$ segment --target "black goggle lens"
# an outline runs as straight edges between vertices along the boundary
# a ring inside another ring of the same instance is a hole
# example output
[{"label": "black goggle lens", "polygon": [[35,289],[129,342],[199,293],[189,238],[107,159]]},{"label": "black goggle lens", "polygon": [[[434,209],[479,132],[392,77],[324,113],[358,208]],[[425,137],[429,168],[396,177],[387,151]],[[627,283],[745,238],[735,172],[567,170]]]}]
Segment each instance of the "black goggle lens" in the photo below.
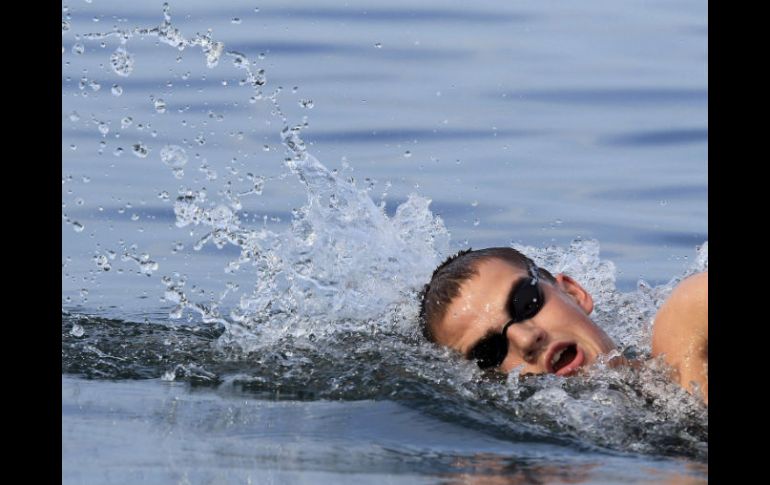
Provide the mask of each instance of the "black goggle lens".
[{"label": "black goggle lens", "polygon": [[532,278],[528,278],[520,284],[519,284],[514,293],[512,298],[508,303],[507,308],[513,322],[517,323],[535,316],[542,307],[543,303],[542,292],[536,279]]},{"label": "black goggle lens", "polygon": [[472,349],[469,355],[470,359],[476,360],[478,365],[481,369],[485,369],[497,367],[503,362],[508,351],[508,345],[507,338],[501,334],[494,334],[480,342]]},{"label": "black goggle lens", "polygon": [[533,276],[525,279],[520,282],[512,293],[512,296],[506,306],[511,318],[504,327],[501,333],[492,335],[479,342],[468,354],[469,358],[477,361],[478,366],[482,369],[496,368],[501,365],[508,353],[508,340],[506,336],[507,329],[511,324],[520,322],[534,317],[540,310],[545,302],[543,296],[537,276]]}]

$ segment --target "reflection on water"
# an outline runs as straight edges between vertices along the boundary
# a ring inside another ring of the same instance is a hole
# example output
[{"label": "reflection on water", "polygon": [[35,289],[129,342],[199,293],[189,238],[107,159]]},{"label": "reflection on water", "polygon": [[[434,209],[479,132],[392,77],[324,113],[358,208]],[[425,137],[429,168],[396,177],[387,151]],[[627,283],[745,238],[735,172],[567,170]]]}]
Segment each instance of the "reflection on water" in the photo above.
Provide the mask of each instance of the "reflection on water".
[{"label": "reflection on water", "polygon": [[265,401],[238,394],[218,393],[205,388],[188,389],[177,382],[141,381],[101,382],[62,377],[63,470],[65,483],[174,483],[186,479],[193,483],[222,482],[251,483],[358,483],[362,481],[410,483],[669,483],[701,483],[709,472],[705,464],[696,466],[676,460],[649,460],[639,456],[607,454],[590,450],[578,452],[572,447],[540,443],[499,440],[479,430],[439,420],[405,406],[386,401],[310,401]]},{"label": "reflection on water", "polygon": [[469,457],[458,458],[452,465],[458,469],[457,473],[442,475],[442,483],[448,485],[470,484],[475,485],[507,485],[530,484],[566,483],[568,484],[588,483],[592,477],[592,472],[598,464],[586,464],[544,463],[540,460],[503,457],[487,454],[480,454]]}]

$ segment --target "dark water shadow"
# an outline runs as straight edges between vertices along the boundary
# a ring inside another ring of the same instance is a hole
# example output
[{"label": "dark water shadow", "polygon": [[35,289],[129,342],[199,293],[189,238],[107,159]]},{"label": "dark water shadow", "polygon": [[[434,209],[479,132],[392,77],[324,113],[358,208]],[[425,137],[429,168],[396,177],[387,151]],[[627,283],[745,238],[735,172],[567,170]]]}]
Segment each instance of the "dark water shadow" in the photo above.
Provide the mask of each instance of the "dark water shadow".
[{"label": "dark water shadow", "polygon": [[504,101],[517,102],[537,102],[559,104],[582,104],[594,106],[601,105],[619,106],[628,105],[639,105],[706,104],[708,100],[708,91],[704,89],[656,88],[602,88],[598,89],[527,90],[521,91],[513,90],[487,93],[486,97]]},{"label": "dark water shadow", "polygon": [[425,129],[377,129],[375,130],[357,130],[326,132],[313,132],[306,135],[306,141],[342,142],[349,143],[379,143],[383,142],[402,143],[410,143],[414,141],[446,141],[499,138],[519,138],[542,134],[542,131],[532,130],[475,130],[437,129],[433,130]]},{"label": "dark water shadow", "polygon": [[[297,19],[317,21],[348,21],[360,23],[391,23],[395,22],[432,24],[441,23],[490,24],[513,23],[525,23],[538,19],[538,15],[530,13],[509,13],[429,8],[367,8],[355,5],[344,8],[332,7],[300,8],[261,8],[257,13],[252,7],[247,10],[233,10],[226,15],[217,15],[218,11],[214,8],[195,16],[205,15],[208,20],[240,18],[245,22],[269,19],[279,19],[284,20]],[[134,25],[148,27],[159,25],[163,19],[162,12],[159,6],[157,15],[142,13],[132,13],[130,17]],[[174,26],[183,29],[185,24],[191,18],[191,14],[185,13],[185,8],[177,7],[171,10],[171,21]],[[98,11],[83,7],[70,13],[73,21],[90,21]],[[104,8],[97,13],[104,20],[114,20],[125,19],[127,16],[105,13]]]},{"label": "dark water shadow", "polygon": [[366,23],[382,22],[387,23],[397,22],[442,23],[476,23],[493,24],[517,22],[518,23],[529,22],[537,18],[536,15],[521,13],[508,13],[442,9],[369,8],[354,7],[344,8],[280,8],[260,10],[258,18],[268,17],[295,18],[318,20],[341,21],[352,21]]},{"label": "dark water shadow", "polygon": [[677,129],[657,131],[642,132],[638,132],[602,137],[598,140],[600,145],[617,146],[645,147],[690,144],[695,143],[703,143],[708,141],[708,129],[695,128],[693,129]]},{"label": "dark water shadow", "polygon": [[708,187],[701,185],[678,185],[673,186],[649,188],[631,189],[615,189],[596,192],[590,195],[590,198],[602,200],[624,201],[633,200],[648,200],[653,201],[665,199],[689,200],[708,199]]}]

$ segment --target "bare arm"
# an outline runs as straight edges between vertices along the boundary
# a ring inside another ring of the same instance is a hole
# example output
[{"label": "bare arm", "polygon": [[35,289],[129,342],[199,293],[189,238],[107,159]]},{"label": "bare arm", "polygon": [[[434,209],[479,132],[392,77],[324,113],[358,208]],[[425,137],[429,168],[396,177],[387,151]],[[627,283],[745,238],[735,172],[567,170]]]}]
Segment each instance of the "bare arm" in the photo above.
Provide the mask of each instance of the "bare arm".
[{"label": "bare arm", "polygon": [[652,356],[663,355],[665,360],[674,370],[674,379],[689,392],[694,392],[691,382],[698,383],[704,402],[708,402],[708,272],[692,275],[677,286],[656,315],[653,329]]}]

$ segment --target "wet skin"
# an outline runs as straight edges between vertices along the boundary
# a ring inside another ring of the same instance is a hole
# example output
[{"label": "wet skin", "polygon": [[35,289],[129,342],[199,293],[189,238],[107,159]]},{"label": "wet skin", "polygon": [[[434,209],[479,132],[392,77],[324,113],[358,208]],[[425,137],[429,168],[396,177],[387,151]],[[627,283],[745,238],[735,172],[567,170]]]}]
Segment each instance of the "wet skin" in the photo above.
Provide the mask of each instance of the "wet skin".
[{"label": "wet skin", "polygon": [[[584,366],[594,363],[599,356],[615,348],[614,342],[588,317],[593,308],[593,301],[589,293],[573,279],[563,274],[557,274],[555,284],[540,278],[540,284],[544,294],[545,303],[538,313],[531,318],[509,326],[506,333],[509,345],[507,354],[500,368],[505,373],[523,365],[522,373],[555,373],[559,375],[572,375]],[[527,276],[527,272],[499,259],[489,259],[477,263],[477,274],[462,284],[460,294],[450,303],[444,318],[433,327],[436,342],[454,349],[465,355],[480,341],[493,332],[500,333],[504,325],[510,318],[505,306],[513,285]],[[569,349],[569,363],[554,365],[558,351]]]},{"label": "wet skin", "polygon": [[700,395],[706,404],[708,404],[708,271],[690,276],[681,282],[673,291],[656,315],[653,328],[652,347],[652,357],[661,356],[672,369],[672,378],[689,392]]}]

